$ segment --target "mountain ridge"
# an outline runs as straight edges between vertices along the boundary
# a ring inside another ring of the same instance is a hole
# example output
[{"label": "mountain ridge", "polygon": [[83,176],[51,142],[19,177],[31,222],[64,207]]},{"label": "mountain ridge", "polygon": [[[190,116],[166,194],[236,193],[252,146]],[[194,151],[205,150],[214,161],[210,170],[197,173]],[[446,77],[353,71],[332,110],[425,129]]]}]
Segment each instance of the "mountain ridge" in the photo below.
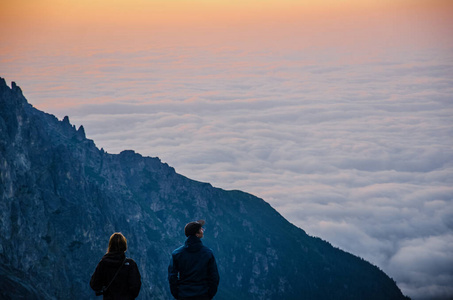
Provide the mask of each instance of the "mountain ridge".
[{"label": "mountain ridge", "polygon": [[286,220],[264,200],[239,190],[228,191],[179,175],[173,168],[156,157],[144,157],[132,150],[125,150],[118,154],[110,154],[96,147],[94,141],[87,139],[82,125],[77,130],[65,116],[61,121],[54,116],[35,109],[24,97],[21,89],[13,82],[10,89],[0,77],[0,217],[0,257],[3,262],[0,271],[0,297],[13,300],[18,293],[28,295],[27,299],[70,299],[76,297],[96,299],[88,284],[89,278],[106,248],[108,237],[115,231],[122,231],[128,239],[129,248],[127,254],[137,262],[142,276],[143,284],[139,299],[171,299],[166,274],[171,251],[184,242],[183,227],[189,221],[202,218],[207,221],[204,243],[213,249],[218,262],[221,279],[217,299],[406,299],[393,280],[375,266],[351,254],[333,247],[327,242],[309,235]]}]

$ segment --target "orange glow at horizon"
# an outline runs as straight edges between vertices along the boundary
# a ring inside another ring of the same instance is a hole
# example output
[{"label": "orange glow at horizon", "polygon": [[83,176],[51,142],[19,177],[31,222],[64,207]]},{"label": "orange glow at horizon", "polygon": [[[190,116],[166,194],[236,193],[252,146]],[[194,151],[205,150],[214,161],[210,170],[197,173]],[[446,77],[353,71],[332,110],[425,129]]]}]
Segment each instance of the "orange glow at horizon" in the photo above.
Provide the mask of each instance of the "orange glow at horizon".
[{"label": "orange glow at horizon", "polygon": [[90,40],[96,43],[124,38],[135,43],[158,36],[163,39],[191,41],[195,44],[212,40],[257,39],[261,42],[271,40],[305,36],[307,41],[321,42],[338,41],[343,38],[343,43],[371,39],[375,36],[385,35],[396,41],[402,36],[406,37],[420,33],[426,38],[444,37],[453,30],[453,0],[321,0],[317,1],[303,0],[223,0],[219,1],[205,0],[97,0],[16,0],[0,2],[0,54],[8,48],[21,47],[25,44],[75,44]]},{"label": "orange glow at horizon", "polygon": [[[216,23],[251,23],[258,21],[274,20],[283,22],[289,19],[293,21],[304,21],[300,18],[319,18],[320,16],[337,17],[368,14],[399,13],[416,10],[427,12],[431,10],[453,12],[453,1],[445,0],[351,0],[321,0],[317,1],[303,0],[240,0],[219,1],[197,0],[112,0],[108,1],[72,0],[17,0],[13,1],[3,1],[0,5],[0,22],[17,27],[28,24],[69,26],[88,24],[97,25],[121,24],[125,26],[129,24],[137,25],[156,24],[166,25],[195,24],[212,24],[214,27]],[[10,26],[10,30],[15,28]]]}]

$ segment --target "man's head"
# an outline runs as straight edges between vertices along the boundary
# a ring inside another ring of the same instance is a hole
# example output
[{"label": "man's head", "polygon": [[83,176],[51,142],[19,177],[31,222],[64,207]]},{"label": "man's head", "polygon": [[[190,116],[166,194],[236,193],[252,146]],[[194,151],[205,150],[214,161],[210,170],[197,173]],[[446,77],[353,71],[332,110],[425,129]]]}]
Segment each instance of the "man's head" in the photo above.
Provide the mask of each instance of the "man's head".
[{"label": "man's head", "polygon": [[202,227],[204,226],[205,222],[204,220],[197,220],[199,221],[190,222],[185,226],[184,230],[186,237],[188,237],[192,235],[200,238],[203,237],[203,229]]}]

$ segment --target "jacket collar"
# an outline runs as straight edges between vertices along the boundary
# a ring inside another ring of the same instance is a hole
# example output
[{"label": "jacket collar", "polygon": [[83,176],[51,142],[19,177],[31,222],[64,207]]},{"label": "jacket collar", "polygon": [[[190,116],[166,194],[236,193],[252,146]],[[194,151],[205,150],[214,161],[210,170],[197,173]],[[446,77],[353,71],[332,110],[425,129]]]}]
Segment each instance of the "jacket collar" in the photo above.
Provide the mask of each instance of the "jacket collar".
[{"label": "jacket collar", "polygon": [[188,251],[193,252],[199,251],[202,247],[203,245],[201,239],[193,235],[192,235],[188,237],[185,243],[184,249],[185,247]]}]

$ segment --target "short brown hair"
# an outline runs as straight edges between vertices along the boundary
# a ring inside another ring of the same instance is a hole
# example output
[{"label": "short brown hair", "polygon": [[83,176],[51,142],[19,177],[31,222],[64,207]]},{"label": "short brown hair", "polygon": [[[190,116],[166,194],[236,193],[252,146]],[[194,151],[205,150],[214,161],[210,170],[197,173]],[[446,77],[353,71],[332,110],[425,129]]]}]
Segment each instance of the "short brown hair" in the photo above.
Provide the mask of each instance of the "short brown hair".
[{"label": "short brown hair", "polygon": [[127,240],[123,234],[119,232],[116,232],[111,235],[108,246],[107,253],[114,252],[125,252],[127,249]]},{"label": "short brown hair", "polygon": [[205,223],[205,221],[203,220],[199,220],[197,221],[191,222],[187,224],[186,225],[184,229],[186,237],[188,237],[191,235],[196,235]]}]

